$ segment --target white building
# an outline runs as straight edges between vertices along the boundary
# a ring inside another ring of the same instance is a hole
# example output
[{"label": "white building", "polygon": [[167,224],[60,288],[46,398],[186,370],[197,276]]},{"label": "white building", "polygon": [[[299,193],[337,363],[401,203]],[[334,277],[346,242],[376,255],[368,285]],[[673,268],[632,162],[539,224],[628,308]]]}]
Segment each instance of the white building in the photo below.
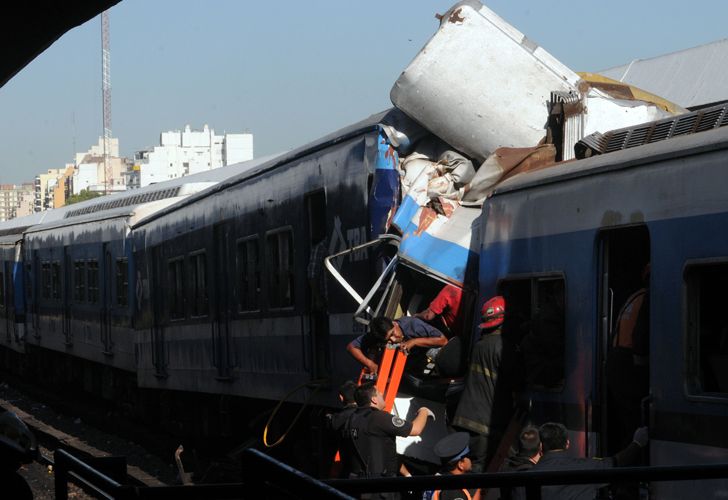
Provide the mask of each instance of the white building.
[{"label": "white building", "polygon": [[37,212],[53,208],[53,189],[57,184],[59,178],[61,178],[66,170],[64,167],[59,169],[48,169],[46,173],[36,175],[34,182],[34,211]]},{"label": "white building", "polygon": [[[163,181],[236,163],[253,159],[253,134],[233,134],[215,135],[214,130],[205,125],[201,131],[192,130],[188,124],[183,131],[168,131],[160,134],[160,145],[150,150],[136,153],[133,171],[138,174],[138,187],[144,187],[150,184]],[[136,186],[137,182],[130,182],[130,186]]]},{"label": "white building", "polygon": [[122,191],[126,190],[126,173],[127,165],[123,158],[115,157],[109,158],[109,170],[110,178],[106,180],[106,174],[104,161],[103,157],[86,156],[83,162],[76,165],[75,171],[73,175],[73,189],[72,194],[77,195],[83,190],[102,192]]},{"label": "white building", "polygon": [[18,217],[29,215],[33,212],[35,195],[33,184],[11,185],[0,185],[0,221],[3,221]]},{"label": "white building", "polygon": [[75,170],[72,183],[72,194],[77,195],[83,189],[99,192],[122,191],[126,189],[126,163],[119,155],[119,138],[111,138],[109,144],[110,148],[109,155],[109,172],[106,171],[104,161],[104,151],[103,138],[99,137],[99,142],[84,153],[75,153]]}]

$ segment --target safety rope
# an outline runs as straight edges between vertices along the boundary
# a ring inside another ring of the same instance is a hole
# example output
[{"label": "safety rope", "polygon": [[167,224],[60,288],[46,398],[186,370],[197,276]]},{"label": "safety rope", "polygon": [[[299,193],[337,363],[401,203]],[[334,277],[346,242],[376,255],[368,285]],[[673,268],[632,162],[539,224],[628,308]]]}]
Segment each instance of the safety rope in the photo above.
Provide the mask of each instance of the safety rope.
[{"label": "safety rope", "polygon": [[[268,448],[272,448],[282,443],[296,423],[312,398],[329,379],[319,379],[307,382],[296,387],[283,397],[278,403],[271,414],[265,426],[263,433],[263,444]],[[313,391],[306,399],[289,426],[281,436],[273,443],[268,443],[268,433],[269,427],[282,405],[294,394],[303,388],[313,386]]]}]

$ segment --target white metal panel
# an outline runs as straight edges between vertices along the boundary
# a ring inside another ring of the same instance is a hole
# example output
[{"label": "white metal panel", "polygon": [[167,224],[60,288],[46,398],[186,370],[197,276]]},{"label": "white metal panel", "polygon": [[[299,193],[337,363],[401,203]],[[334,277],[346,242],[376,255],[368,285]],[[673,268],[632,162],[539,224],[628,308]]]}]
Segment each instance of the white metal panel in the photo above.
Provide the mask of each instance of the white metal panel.
[{"label": "white metal panel", "polygon": [[715,42],[643,60],[636,60],[624,65],[599,71],[604,76],[636,86],[684,107],[688,107],[722,101],[728,99],[728,89],[725,84],[728,73],[728,38]]},{"label": "white metal panel", "polygon": [[421,398],[410,396],[399,392],[395,399],[392,414],[411,422],[417,415],[417,410],[422,407],[428,407],[435,415],[435,420],[429,419],[421,435],[406,437],[396,437],[396,443],[397,453],[403,455],[435,464],[440,465],[440,460],[434,452],[434,445],[442,438],[448,435],[446,420],[446,408],[444,404]]},{"label": "white metal panel", "polygon": [[529,40],[521,33],[479,2],[469,1],[457,4],[443,17],[440,28],[400,76],[391,91],[392,102],[400,109],[461,152],[482,160],[499,146],[520,147],[535,146],[544,136],[548,113],[547,105],[552,91],[576,91],[579,76]]}]

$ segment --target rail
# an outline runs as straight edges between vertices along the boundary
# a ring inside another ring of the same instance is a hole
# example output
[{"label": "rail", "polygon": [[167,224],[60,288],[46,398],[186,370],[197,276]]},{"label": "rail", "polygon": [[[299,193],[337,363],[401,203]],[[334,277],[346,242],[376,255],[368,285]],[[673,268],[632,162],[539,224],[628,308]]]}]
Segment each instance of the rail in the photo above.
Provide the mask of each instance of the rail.
[{"label": "rail", "polygon": [[527,500],[541,500],[541,486],[554,485],[589,484],[601,484],[636,481],[676,481],[706,479],[728,479],[728,464],[706,464],[705,465],[671,466],[625,467],[604,469],[582,470],[538,471],[498,473],[487,473],[441,476],[424,476],[354,479],[341,479],[324,481],[329,485],[349,494],[356,495],[363,493],[392,491],[401,492],[409,491],[440,490],[512,487],[525,487]]},{"label": "rail", "polygon": [[227,484],[214,484],[179,486],[157,486],[145,487],[125,485],[115,480],[62,449],[57,449],[54,454],[55,470],[55,496],[57,500],[68,500],[68,482],[83,486],[98,498],[116,499],[125,500],[129,499],[192,500],[252,498],[262,494],[264,499],[274,493],[274,497],[299,498],[313,498],[331,500],[353,500],[352,497],[255,449],[248,449],[243,454],[243,483]]},{"label": "rail", "polygon": [[506,473],[486,473],[451,476],[422,476],[383,478],[317,480],[255,449],[248,449],[243,454],[243,483],[209,485],[137,487],[123,485],[62,450],[55,451],[56,499],[64,500],[68,499],[68,481],[79,481],[95,487],[99,498],[130,499],[188,499],[260,497],[312,498],[348,500],[363,493],[421,491],[437,489],[448,490],[464,488],[473,489],[478,488],[525,487],[527,500],[540,500],[542,485],[598,484],[642,481],[647,482],[719,479],[728,479],[728,464],[707,464],[703,465],[630,467],[590,470],[535,471]]}]

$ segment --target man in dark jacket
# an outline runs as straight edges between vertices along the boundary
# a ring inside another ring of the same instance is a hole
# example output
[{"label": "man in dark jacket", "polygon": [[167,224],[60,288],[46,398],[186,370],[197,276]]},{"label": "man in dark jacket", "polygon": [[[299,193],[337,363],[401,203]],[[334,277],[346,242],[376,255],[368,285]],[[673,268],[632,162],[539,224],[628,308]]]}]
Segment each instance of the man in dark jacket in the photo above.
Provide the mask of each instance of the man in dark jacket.
[{"label": "man in dark jacket", "polygon": [[[347,421],[346,427],[353,453],[353,476],[358,477],[395,477],[400,469],[399,459],[396,453],[396,436],[419,436],[426,425],[428,416],[434,417],[433,412],[425,407],[419,408],[416,417],[410,422],[384,411],[384,399],[373,383],[364,383],[356,389],[355,397],[358,408]],[[367,498],[384,498],[397,499],[400,495],[393,493],[386,493]]]},{"label": "man in dark jacket", "polygon": [[[500,470],[502,472],[519,472],[531,470],[541,457],[541,445],[538,428],[531,426],[527,426],[522,431],[519,437],[518,449],[516,454],[507,458]],[[501,500],[525,500],[526,496],[525,492],[525,488],[521,487],[515,488],[501,488]]]},{"label": "man in dark jacket", "polygon": [[[634,433],[632,442],[624,449],[612,457],[602,458],[584,458],[576,457],[568,453],[570,442],[568,438],[568,433],[564,425],[550,422],[542,425],[539,430],[543,455],[537,464],[533,467],[533,471],[599,469],[630,465],[636,463],[648,441],[647,427],[638,428]],[[572,485],[558,485],[542,487],[542,500],[590,500],[594,499],[597,489],[605,485],[602,484],[574,484]]]},{"label": "man in dark jacket", "polygon": [[497,447],[501,436],[509,422],[512,412],[512,378],[509,374],[511,368],[502,363],[504,349],[503,345],[502,330],[506,308],[505,299],[501,296],[496,296],[485,302],[481,310],[483,322],[479,325],[482,333],[481,337],[475,345],[471,355],[469,370],[466,377],[464,390],[457,407],[453,421],[453,427],[466,431],[471,435],[470,446],[474,472],[483,472],[489,458]]},{"label": "man in dark jacket", "polygon": [[339,398],[343,406],[339,412],[329,415],[329,424],[330,428],[333,433],[337,447],[338,461],[335,459],[329,472],[331,478],[346,478],[351,471],[352,467],[352,451],[346,438],[346,423],[357,407],[355,399],[355,393],[357,386],[353,381],[347,381],[339,388]]},{"label": "man in dark jacket", "polygon": [[[402,317],[396,320],[382,316],[373,318],[370,325],[370,331],[352,340],[347,346],[347,350],[370,374],[376,374],[379,369],[378,363],[381,350],[387,343],[396,344],[406,353],[416,348],[420,348],[424,351],[428,348],[438,348],[447,344],[447,338],[438,330],[419,318],[409,317]],[[408,360],[408,366],[412,366],[412,361]]]}]

